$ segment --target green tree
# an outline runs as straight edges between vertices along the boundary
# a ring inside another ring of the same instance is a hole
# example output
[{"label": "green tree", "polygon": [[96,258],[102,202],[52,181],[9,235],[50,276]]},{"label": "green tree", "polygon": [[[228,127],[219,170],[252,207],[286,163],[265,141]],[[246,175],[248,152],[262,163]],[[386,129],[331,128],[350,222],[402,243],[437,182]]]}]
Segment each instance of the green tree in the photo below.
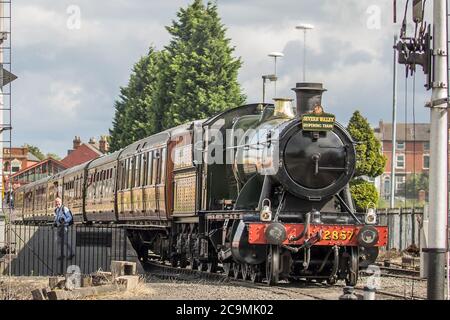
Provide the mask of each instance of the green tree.
[{"label": "green tree", "polygon": [[46,157],[38,147],[32,145],[26,144],[25,144],[21,147],[26,148],[24,147],[28,148],[28,151],[41,161],[45,159]]},{"label": "green tree", "polygon": [[205,6],[202,0],[195,0],[186,9],[181,8],[177,15],[178,20],[173,22],[167,29],[172,37],[170,44],[166,48],[167,53],[163,58],[166,69],[160,74],[161,78],[159,83],[157,104],[159,109],[164,109],[164,118],[163,129],[181,124],[191,120],[207,118],[225,110],[243,104],[245,99],[237,80],[239,68],[242,64],[240,58],[233,58],[234,47],[230,46],[230,39],[226,37],[226,29],[220,19],[216,5],[209,2]]},{"label": "green tree", "polygon": [[347,129],[355,142],[357,143],[356,148],[357,157],[355,177],[367,176],[374,178],[382,174],[384,171],[386,163],[386,158],[381,151],[381,143],[376,137],[366,118],[361,115],[359,111],[355,111],[349,122]]},{"label": "green tree", "polygon": [[349,122],[347,129],[356,143],[356,164],[355,179],[350,184],[350,188],[357,210],[365,210],[369,203],[378,204],[379,196],[375,186],[371,183],[363,180],[359,177],[365,176],[374,178],[384,173],[387,158],[382,154],[380,141],[376,137],[367,119],[363,117],[359,111],[355,111]]},{"label": "green tree", "polygon": [[357,211],[365,211],[369,205],[377,205],[378,203],[379,195],[377,191],[375,186],[371,183],[362,179],[354,179],[350,184],[350,189]]},{"label": "green tree", "polygon": [[418,197],[418,194],[420,190],[424,190],[428,195],[429,182],[429,178],[427,173],[422,173],[420,174],[416,174],[410,175],[406,181],[406,185],[405,185],[407,197],[410,199],[414,199]]},{"label": "green tree", "polygon": [[140,139],[150,135],[158,131],[160,127],[158,123],[160,121],[153,102],[153,97],[155,94],[159,65],[159,57],[160,53],[156,51],[151,47],[147,55],[143,56],[134,66],[127,86],[120,89],[120,94],[119,98],[115,103],[115,114],[113,122],[113,127],[110,131],[110,145],[111,151],[116,151]]},{"label": "green tree", "polygon": [[61,160],[61,157],[54,153],[47,153],[46,158],[52,158],[56,160]]},{"label": "green tree", "polygon": [[171,26],[166,27],[172,38],[168,46],[159,53],[150,47],[149,53],[135,64],[127,86],[121,88],[119,97],[115,104],[115,114],[110,132],[111,140],[110,147],[112,152],[118,150],[137,140],[191,120],[208,118],[227,109],[243,104],[245,99],[237,79],[238,71],[242,64],[240,59],[233,57],[234,48],[230,44],[230,39],[226,38],[226,29],[218,16],[217,5],[209,3],[205,6],[201,0],[195,0],[186,8],[181,8],[177,15],[177,21],[173,21]]}]

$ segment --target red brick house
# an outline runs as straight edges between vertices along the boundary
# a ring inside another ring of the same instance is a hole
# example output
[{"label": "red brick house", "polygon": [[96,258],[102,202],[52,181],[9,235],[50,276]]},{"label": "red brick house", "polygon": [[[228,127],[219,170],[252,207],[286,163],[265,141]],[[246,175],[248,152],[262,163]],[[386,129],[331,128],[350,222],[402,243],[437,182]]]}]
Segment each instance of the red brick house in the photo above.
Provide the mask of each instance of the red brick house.
[{"label": "red brick house", "polygon": [[[430,162],[430,124],[420,123],[415,125],[415,135],[413,124],[398,123],[397,129],[396,153],[394,159],[396,167],[395,190],[396,196],[405,197],[405,184],[408,178],[415,173],[416,174],[428,173]],[[388,200],[390,196],[391,176],[392,150],[392,124],[380,122],[379,128],[375,129],[375,133],[382,143],[382,149],[383,153],[387,159],[387,161],[384,173],[377,179],[376,184],[380,192],[381,197]]]},{"label": "red brick house", "polygon": [[28,147],[14,147],[12,148],[3,148],[3,153],[4,157],[3,164],[3,175],[13,174],[21,170],[40,162],[40,160],[30,153]]},{"label": "red brick house", "polygon": [[73,141],[73,149],[68,150],[68,155],[60,161],[68,168],[69,168],[97,158],[108,152],[109,148],[106,136],[102,136],[99,142],[98,142],[93,138],[90,139],[88,143],[83,143],[80,137],[76,136]]}]

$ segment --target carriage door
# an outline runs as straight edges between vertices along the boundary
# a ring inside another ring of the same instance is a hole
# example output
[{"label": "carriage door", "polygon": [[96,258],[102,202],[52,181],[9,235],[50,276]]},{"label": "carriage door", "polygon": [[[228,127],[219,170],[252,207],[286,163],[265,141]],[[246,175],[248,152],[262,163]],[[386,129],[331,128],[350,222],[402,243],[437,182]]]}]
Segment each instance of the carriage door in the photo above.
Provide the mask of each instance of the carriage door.
[{"label": "carriage door", "polygon": [[117,181],[118,181],[117,192],[117,203],[119,216],[124,213],[124,193],[127,168],[126,167],[126,160],[123,160],[119,162],[118,171],[119,175]]},{"label": "carriage door", "polygon": [[158,210],[160,219],[166,220],[167,218],[166,205],[166,188],[165,190],[166,184],[165,186],[166,180],[166,148],[162,148],[160,151],[159,163],[159,167],[158,186],[157,185],[158,190],[157,195],[158,193]]},{"label": "carriage door", "polygon": [[161,165],[161,149],[158,149],[154,151],[153,156],[154,154],[153,161],[153,178],[155,190],[155,212],[158,219],[159,220],[161,220],[160,204],[159,197],[160,199],[159,190],[160,181],[161,173],[160,175]]}]

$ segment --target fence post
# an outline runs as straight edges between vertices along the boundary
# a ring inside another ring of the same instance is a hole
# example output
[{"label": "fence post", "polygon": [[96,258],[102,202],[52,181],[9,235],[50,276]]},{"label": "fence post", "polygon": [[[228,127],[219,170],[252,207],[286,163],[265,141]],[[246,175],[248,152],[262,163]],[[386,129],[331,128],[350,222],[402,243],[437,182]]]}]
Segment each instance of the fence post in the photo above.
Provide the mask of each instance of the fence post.
[{"label": "fence post", "polygon": [[412,245],[414,246],[416,245],[415,240],[415,207],[412,208],[411,220],[412,218],[411,224],[412,222],[411,227],[412,241]]},{"label": "fence post", "polygon": [[64,225],[62,228],[62,230],[61,227],[58,227],[57,233],[58,231],[57,238],[60,242],[61,249],[60,250],[60,275],[64,275],[65,274],[64,269],[64,246],[65,242]]},{"label": "fence post", "polygon": [[391,247],[391,243],[392,235],[391,237],[392,232],[391,223],[391,215],[390,211],[386,210],[386,218],[388,229],[388,236],[389,234],[387,248],[388,252],[390,251],[392,246]]},{"label": "fence post", "polygon": [[429,212],[429,208],[427,204],[424,208],[422,222],[422,229],[420,233],[420,241],[421,245],[420,252],[420,277],[423,278],[427,278],[428,274],[428,253],[424,252],[423,253],[423,249],[428,248],[428,225],[429,221],[428,218]]},{"label": "fence post", "polygon": [[399,215],[399,248],[398,248],[400,253],[403,249],[403,243],[402,239],[403,233],[403,208],[400,208]]}]

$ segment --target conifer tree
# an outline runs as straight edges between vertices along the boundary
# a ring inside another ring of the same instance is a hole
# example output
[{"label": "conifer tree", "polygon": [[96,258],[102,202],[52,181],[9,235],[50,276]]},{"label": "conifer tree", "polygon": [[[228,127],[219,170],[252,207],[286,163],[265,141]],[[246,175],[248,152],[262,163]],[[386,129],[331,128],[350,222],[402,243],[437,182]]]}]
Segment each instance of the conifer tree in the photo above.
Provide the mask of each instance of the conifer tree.
[{"label": "conifer tree", "polygon": [[173,22],[167,29],[172,37],[170,44],[166,47],[168,67],[163,76],[162,86],[159,88],[160,94],[165,95],[159,104],[165,108],[165,119],[164,124],[166,128],[181,124],[191,120],[207,118],[227,109],[242,105],[245,99],[241,92],[240,86],[237,80],[238,71],[242,64],[240,59],[233,57],[234,48],[230,44],[230,39],[226,38],[226,29],[222,23],[218,14],[216,5],[209,2],[205,6],[201,0],[194,0],[194,2],[185,9],[181,8],[177,15],[178,20]]},{"label": "conifer tree", "polygon": [[242,63],[240,59],[233,57],[234,48],[230,44],[230,39],[226,38],[226,30],[219,17],[216,5],[209,2],[205,6],[201,0],[195,0],[186,8],[181,8],[177,15],[177,19],[167,29],[172,38],[168,46],[164,50],[157,52],[151,47],[147,56],[142,57],[134,67],[127,87],[121,88],[119,98],[115,103],[116,110],[113,122],[113,127],[110,131],[111,151],[118,150],[137,140],[189,121],[208,118],[227,109],[242,105],[245,99],[237,79],[239,69]]},{"label": "conifer tree", "polygon": [[363,176],[374,178],[382,174],[386,164],[386,159],[382,153],[380,141],[376,137],[366,118],[363,117],[359,111],[355,111],[349,122],[347,129],[356,143],[356,165],[355,178],[350,184],[350,190],[356,206],[359,211],[363,211],[370,205],[377,205],[379,196],[375,186],[371,183],[360,178]]},{"label": "conifer tree", "polygon": [[373,178],[383,174],[386,163],[386,159],[381,151],[381,143],[376,137],[366,118],[361,115],[359,111],[355,111],[349,122],[347,129],[355,142],[357,143],[356,147],[357,157],[356,170],[355,177],[367,176]]},{"label": "conifer tree", "polygon": [[111,139],[110,151],[116,151],[138,140],[154,133],[158,129],[157,124],[159,120],[154,108],[153,98],[155,93],[157,81],[159,65],[159,57],[160,53],[154,50],[154,48],[150,48],[148,54],[139,60],[134,67],[127,86],[120,89],[121,94],[115,104],[115,114],[113,122],[113,127],[110,131]]}]

